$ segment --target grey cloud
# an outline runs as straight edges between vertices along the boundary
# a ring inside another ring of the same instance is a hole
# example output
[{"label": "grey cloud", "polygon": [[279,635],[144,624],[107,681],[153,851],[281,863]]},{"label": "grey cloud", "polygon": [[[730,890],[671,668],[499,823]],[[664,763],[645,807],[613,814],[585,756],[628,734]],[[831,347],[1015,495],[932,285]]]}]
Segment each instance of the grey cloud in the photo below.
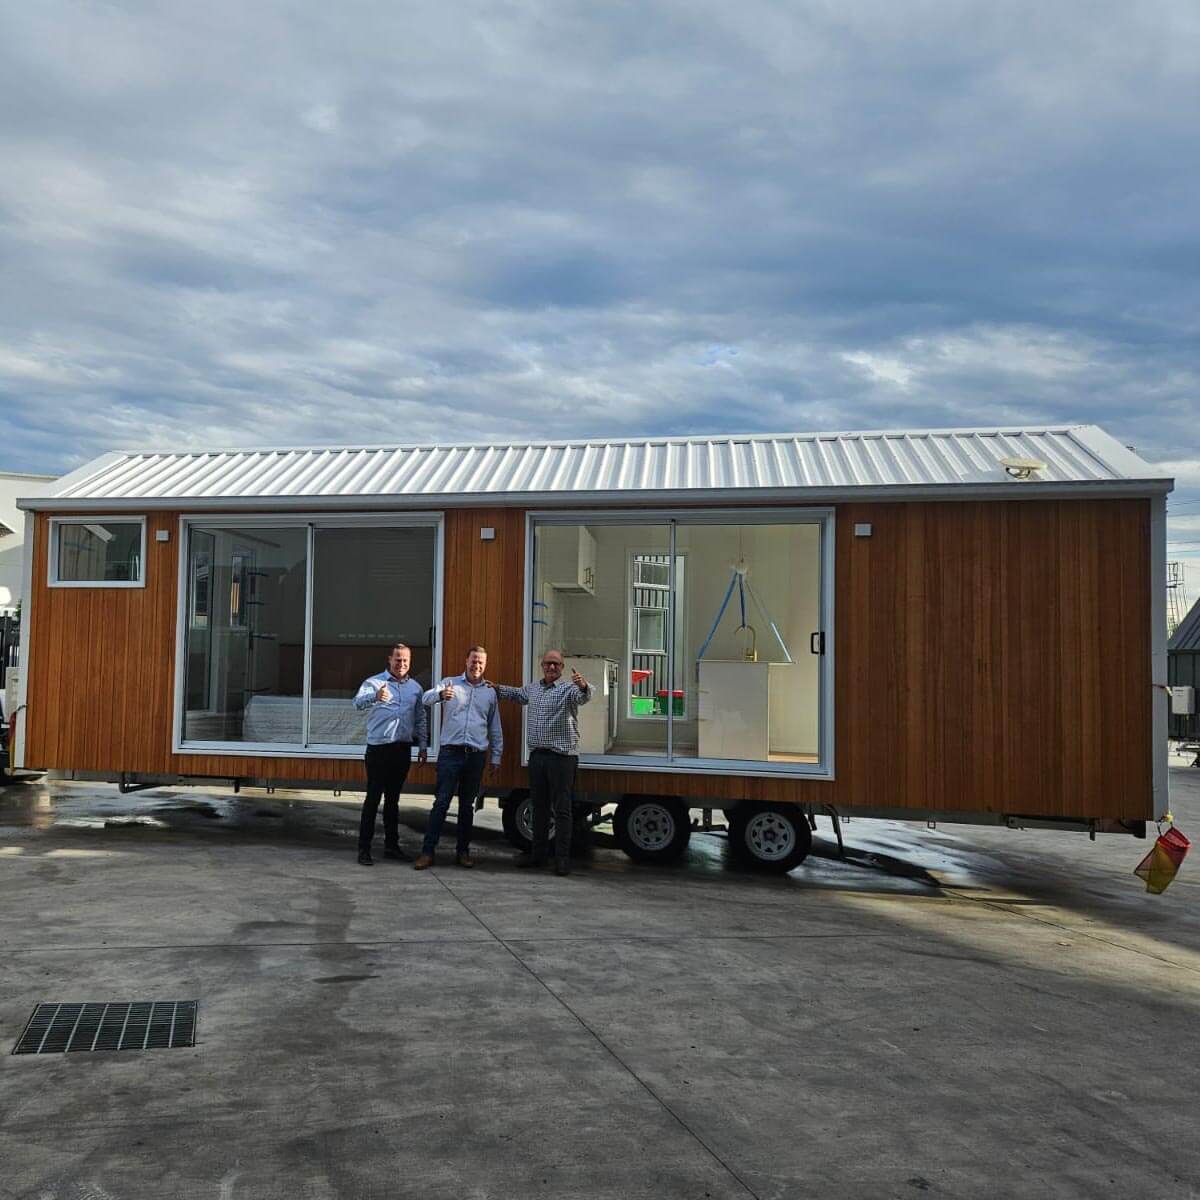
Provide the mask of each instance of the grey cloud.
[{"label": "grey cloud", "polygon": [[7,14],[0,36],[0,249],[9,286],[0,298],[0,466],[61,469],[110,447],[335,441],[1097,421],[1153,457],[1198,462],[1194,194],[1200,173],[1193,103],[1200,34],[1186,3],[1104,4],[745,4],[469,4],[445,10],[360,1],[332,7],[273,4],[79,6],[51,1]]}]

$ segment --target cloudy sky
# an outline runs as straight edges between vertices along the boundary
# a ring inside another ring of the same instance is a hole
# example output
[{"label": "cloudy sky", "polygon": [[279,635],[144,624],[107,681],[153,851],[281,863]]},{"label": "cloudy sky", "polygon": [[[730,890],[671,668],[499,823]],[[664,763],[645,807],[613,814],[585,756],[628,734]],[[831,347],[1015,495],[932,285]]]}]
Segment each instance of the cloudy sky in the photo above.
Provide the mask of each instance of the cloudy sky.
[{"label": "cloudy sky", "polygon": [[63,471],[106,449],[1096,422],[1177,474],[1171,553],[1200,565],[1200,202],[1200,8],[1191,0],[966,3],[907,0],[596,3],[526,0],[428,5],[376,1],[39,2],[5,6],[0,32],[0,469]]}]

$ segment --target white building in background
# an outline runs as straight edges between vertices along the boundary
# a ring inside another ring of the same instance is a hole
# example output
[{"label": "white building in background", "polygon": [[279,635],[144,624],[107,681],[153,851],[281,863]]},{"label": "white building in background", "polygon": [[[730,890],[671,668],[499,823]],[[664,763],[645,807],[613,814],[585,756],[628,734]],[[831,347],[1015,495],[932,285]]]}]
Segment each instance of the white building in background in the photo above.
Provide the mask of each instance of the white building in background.
[{"label": "white building in background", "polygon": [[18,497],[31,497],[45,494],[50,490],[57,476],[0,471],[0,613],[15,609],[22,595],[23,577],[23,549],[26,514],[16,507]]}]

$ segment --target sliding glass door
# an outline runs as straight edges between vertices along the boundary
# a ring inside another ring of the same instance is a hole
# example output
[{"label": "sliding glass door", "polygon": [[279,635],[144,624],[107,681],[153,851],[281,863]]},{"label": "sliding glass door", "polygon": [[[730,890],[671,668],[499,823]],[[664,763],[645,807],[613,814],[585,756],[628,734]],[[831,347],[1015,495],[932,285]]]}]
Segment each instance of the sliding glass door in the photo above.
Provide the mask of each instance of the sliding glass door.
[{"label": "sliding glass door", "polygon": [[821,599],[821,526],[820,522],[691,524],[679,523],[675,541],[694,568],[689,594],[676,597],[688,630],[678,661],[678,683],[696,702],[676,720],[673,742],[675,757],[816,765],[820,758],[822,632]]},{"label": "sliding glass door", "polygon": [[196,519],[185,524],[185,552],[181,581],[183,611],[178,725],[180,749],[342,754],[360,749],[366,741],[366,717],[351,701],[363,679],[385,668],[391,645],[404,641],[412,650],[412,676],[428,687],[438,669],[437,614],[439,602],[440,520],[432,515],[377,518],[261,519],[246,518]]},{"label": "sliding glass door", "polygon": [[663,758],[668,754],[669,721],[662,699],[670,688],[670,525],[627,522],[597,523],[544,524],[535,527],[530,671],[539,676],[541,655],[549,648],[563,652],[567,673],[576,668],[595,688],[592,702],[580,709],[580,749],[585,755]]},{"label": "sliding glass door", "polygon": [[589,518],[543,513],[533,518],[530,637],[532,671],[546,648],[558,648],[593,681],[604,679],[604,720],[590,716],[586,737],[581,724],[581,753],[587,761],[727,767],[782,774],[828,774],[831,758],[830,697],[831,599],[825,586],[832,559],[832,515],[826,510],[756,510],[737,512],[684,512],[634,519],[622,513]]},{"label": "sliding glass door", "polygon": [[190,589],[186,650],[186,698],[182,734],[185,741],[245,743],[254,742],[300,744],[303,737],[303,679],[307,570],[307,530],[263,525],[251,527],[207,526],[193,529],[188,570]]}]

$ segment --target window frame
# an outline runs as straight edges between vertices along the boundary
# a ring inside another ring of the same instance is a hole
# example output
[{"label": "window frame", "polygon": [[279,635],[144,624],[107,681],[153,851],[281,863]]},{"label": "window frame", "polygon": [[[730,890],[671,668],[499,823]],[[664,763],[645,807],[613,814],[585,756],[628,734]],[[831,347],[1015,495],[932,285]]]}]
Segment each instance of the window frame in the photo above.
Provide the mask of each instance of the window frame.
[{"label": "window frame", "polygon": [[[818,701],[819,752],[816,764],[674,757],[672,732],[675,719],[670,710],[660,719],[668,722],[667,750],[663,756],[579,754],[581,768],[653,774],[716,775],[823,780],[835,780],[835,550],[836,514],[834,506],[720,508],[708,507],[692,509],[576,509],[526,510],[524,656],[527,679],[536,676],[533,661],[533,610],[535,575],[535,532],[540,525],[669,525],[671,542],[664,552],[672,563],[682,551],[675,546],[677,526],[757,524],[815,524],[819,526],[820,602],[820,631],[823,636]],[[522,764],[528,763],[528,745],[523,736]],[[673,647],[673,630],[667,643]]]},{"label": "window frame", "polygon": [[[634,655],[656,656],[662,659],[664,672],[671,670],[673,648],[682,641],[684,634],[681,622],[677,620],[678,611],[670,599],[679,579],[677,573],[682,569],[686,580],[686,551],[677,551],[672,560],[662,564],[667,570],[668,582],[664,584],[646,584],[637,580],[638,559],[661,556],[659,550],[632,548],[628,553],[626,568],[629,613],[624,660],[624,679],[629,679],[634,668]],[[635,646],[637,623],[642,612],[663,612],[664,649],[653,650]],[[667,723],[667,714],[657,712],[638,715],[631,712],[632,696],[631,692],[625,697],[624,718],[640,723]],[[652,608],[633,604],[637,589],[667,594],[667,604],[662,608]],[[683,714],[671,714],[686,720],[695,702],[694,698],[685,696],[684,701],[685,709]],[[668,679],[667,690],[673,690]]]},{"label": "window frame", "polygon": [[[47,586],[51,588],[85,588],[116,589],[145,588],[147,575],[146,551],[147,547],[147,519],[145,515],[128,514],[112,515],[89,515],[53,516],[49,518],[49,531],[47,565]],[[140,538],[139,559],[139,577],[135,580],[68,580],[59,578],[60,536],[63,526],[80,525],[101,525],[106,523],[132,525],[138,525]]]},{"label": "window frame", "polygon": [[[631,605],[631,623],[634,636],[630,638],[630,654],[659,655],[665,658],[668,654],[667,639],[669,631],[668,610],[664,608],[653,608]],[[662,628],[662,648],[641,645],[642,620],[644,615],[658,617]]]},{"label": "window frame", "polygon": [[[314,594],[313,590],[315,529],[322,528],[432,528],[434,532],[434,638],[431,663],[433,679],[441,678],[443,645],[444,513],[440,511],[381,513],[280,513],[267,510],[252,513],[193,512],[179,516],[179,539],[172,753],[178,755],[237,757],[279,757],[301,759],[355,760],[362,757],[366,746],[342,746],[306,741],[286,743],[238,742],[182,739],[186,699],[186,665],[189,588],[190,532],[193,525],[230,528],[299,527],[307,528],[302,711],[302,739],[308,736],[311,699],[312,651]],[[439,711],[435,708],[429,724],[429,753],[436,754],[440,729]]]}]

